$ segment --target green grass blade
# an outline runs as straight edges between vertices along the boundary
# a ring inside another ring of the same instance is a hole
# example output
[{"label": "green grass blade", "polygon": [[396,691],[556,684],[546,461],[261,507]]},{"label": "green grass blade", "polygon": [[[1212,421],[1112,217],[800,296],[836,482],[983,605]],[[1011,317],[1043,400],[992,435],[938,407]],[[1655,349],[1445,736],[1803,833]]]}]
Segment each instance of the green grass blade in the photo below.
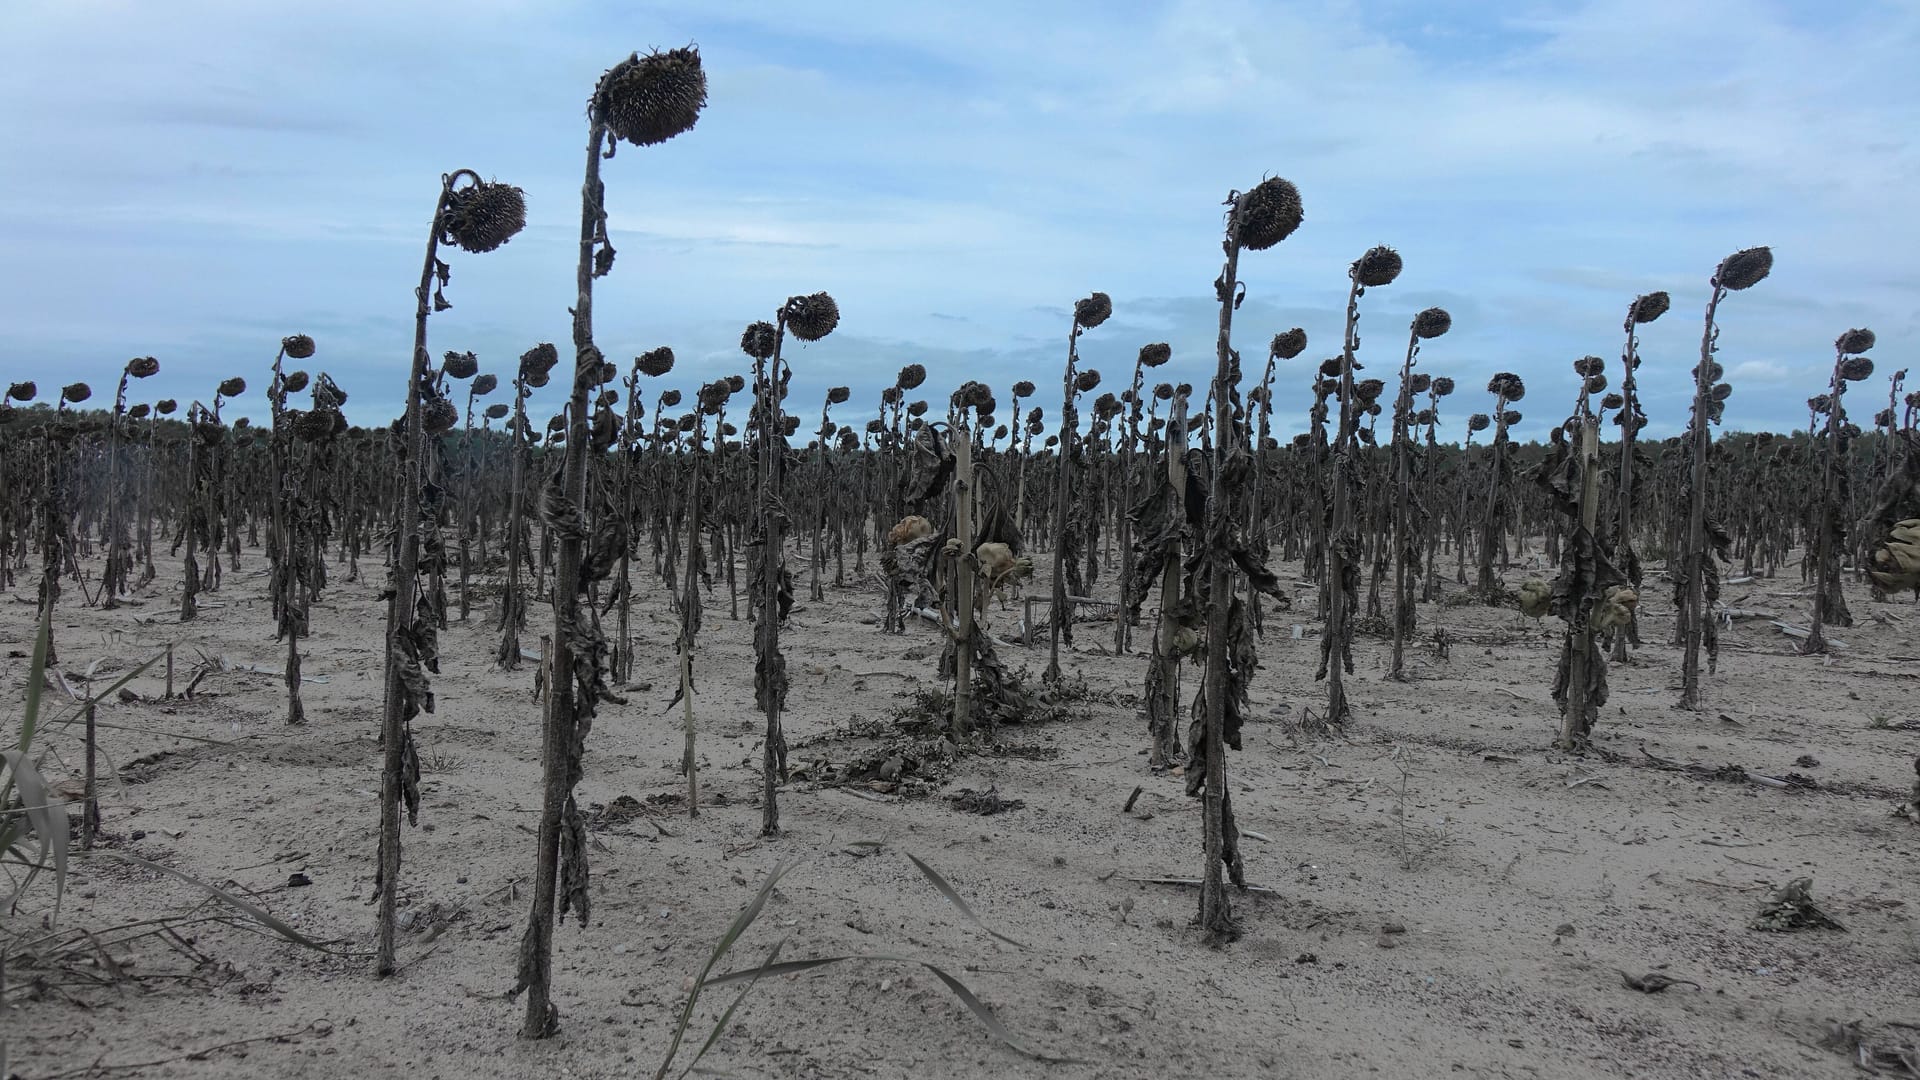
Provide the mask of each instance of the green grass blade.
[{"label": "green grass blade", "polygon": [[[758,973],[752,978],[748,979],[745,986],[719,1018],[708,1037],[686,1069],[681,1074],[682,1080],[695,1071],[699,1063],[723,1035],[736,1011],[758,982]],[[787,940],[783,939],[774,945],[767,957],[756,971],[763,973],[775,962]]]},{"label": "green grass blade", "polygon": [[778,882],[792,867],[787,864],[777,864],[755,896],[736,918],[716,944],[706,963],[697,977],[682,1010],[666,1055],[655,1074],[655,1080],[664,1080],[683,1041],[696,1005],[712,971],[760,914]]},{"label": "green grass blade", "polygon": [[57,722],[70,723],[85,712],[86,707],[101,703],[166,656],[163,651],[121,675],[114,681],[97,693],[91,693],[75,705],[72,711]]},{"label": "green grass blade", "polygon": [[0,751],[0,758],[8,767],[12,786],[17,787],[26,817],[37,837],[39,850],[33,868],[15,890],[9,906],[16,902],[31,882],[50,860],[53,864],[55,896],[53,918],[57,920],[64,892],[70,843],[69,825],[63,802],[56,804],[44,779],[23,750]]},{"label": "green grass blade", "polygon": [[30,662],[24,707],[22,733],[16,748],[23,753],[30,750],[39,714],[47,664],[47,656],[51,635],[51,608],[43,605]]},{"label": "green grass blade", "polygon": [[1002,934],[986,925],[972,910],[954,887],[929,865],[908,850],[900,850],[920,871],[954,906],[962,915],[991,937],[1023,950],[1030,950],[1030,946]]},{"label": "green grass blade", "polygon": [[318,952],[344,956],[357,955],[350,950],[338,949],[303,934],[267,911],[228,892],[183,872],[156,862],[123,852],[109,851],[96,851],[91,857],[113,859],[130,863],[171,877],[205,891],[214,899],[270,930],[287,941]]},{"label": "green grass blade", "polygon": [[855,954],[842,956],[780,962],[723,974],[707,980],[707,985],[714,986],[744,980],[756,980],[762,977],[796,973],[848,961],[870,961],[918,964],[931,972],[945,984],[997,1041],[1017,1053],[1030,1059],[1050,1064],[1077,1063],[1080,1059],[1051,1055],[1033,1048],[998,1020],[989,1008],[961,981],[936,965],[923,960],[886,954]]}]

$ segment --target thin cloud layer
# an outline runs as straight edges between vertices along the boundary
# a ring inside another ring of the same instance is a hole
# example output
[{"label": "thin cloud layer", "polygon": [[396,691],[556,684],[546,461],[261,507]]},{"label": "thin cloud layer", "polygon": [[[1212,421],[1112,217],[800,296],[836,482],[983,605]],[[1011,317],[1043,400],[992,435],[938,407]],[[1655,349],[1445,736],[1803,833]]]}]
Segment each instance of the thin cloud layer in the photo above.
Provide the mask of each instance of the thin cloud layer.
[{"label": "thin cloud layer", "polygon": [[972,377],[1000,386],[1059,364],[1074,299],[1098,288],[1114,296],[1116,316],[1083,343],[1089,362],[1119,376],[1143,342],[1169,340],[1176,357],[1160,378],[1201,382],[1211,367],[1222,199],[1276,172],[1301,186],[1308,221],[1285,245],[1244,259],[1238,345],[1256,355],[1276,330],[1305,326],[1310,350],[1282,369],[1279,408],[1302,413],[1313,364],[1338,346],[1347,263],[1377,242],[1399,248],[1408,271],[1364,300],[1362,360],[1380,374],[1397,364],[1412,313],[1434,303],[1454,313],[1455,330],[1423,348],[1422,369],[1461,381],[1447,415],[1457,432],[1478,387],[1497,369],[1529,375],[1526,437],[1572,403],[1574,357],[1618,357],[1621,319],[1636,293],[1669,289],[1674,311],[1644,331],[1642,384],[1656,435],[1682,425],[1708,277],[1721,256],[1758,243],[1776,248],[1775,275],[1725,306],[1722,354],[1735,387],[1729,427],[1791,428],[1824,378],[1837,332],[1872,325],[1890,358],[1920,337],[1920,225],[1903,207],[1920,178],[1920,78],[1910,73],[1920,20],[1912,6],[1623,1],[1519,5],[1319,2],[909,6],[862,3],[810,8],[803,23],[775,5],[467,3],[456,20],[436,8],[355,1],[299,8],[206,0],[169,5],[33,0],[12,5],[0,43],[0,91],[14,104],[0,178],[0,378],[113,370],[130,355],[159,355],[164,371],[142,390],[189,399],[226,374],[259,371],[283,333],[311,332],[361,423],[398,411],[425,220],[442,173],[464,167],[527,189],[529,228],[496,254],[453,258],[452,309],[432,321],[433,349],[476,350],[486,368],[505,372],[531,343],[567,338],[586,98],[599,72],[631,50],[699,42],[711,76],[711,106],[692,133],[604,163],[618,261],[595,306],[602,346],[615,357],[670,344],[684,360],[665,385],[686,386],[742,367],[737,333],[792,294],[825,289],[841,301],[843,329],[796,358],[798,400],[850,382],[849,422],[906,361],[929,365],[929,394]]}]

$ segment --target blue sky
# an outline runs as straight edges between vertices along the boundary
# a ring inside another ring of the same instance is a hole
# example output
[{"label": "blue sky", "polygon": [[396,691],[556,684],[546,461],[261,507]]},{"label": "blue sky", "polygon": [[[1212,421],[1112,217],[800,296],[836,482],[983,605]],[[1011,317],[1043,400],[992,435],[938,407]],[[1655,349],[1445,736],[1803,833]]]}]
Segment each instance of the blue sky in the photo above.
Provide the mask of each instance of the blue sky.
[{"label": "blue sky", "polygon": [[1455,435],[1495,370],[1529,377],[1522,436],[1537,436],[1572,403],[1572,359],[1600,354],[1617,384],[1622,315],[1636,293],[1669,289],[1674,311],[1644,331],[1642,382],[1655,434],[1681,425],[1710,271],[1734,249],[1768,243],[1777,254],[1773,277],[1723,306],[1722,357],[1734,386],[1729,428],[1790,428],[1825,381],[1834,337],[1854,325],[1877,330],[1882,374],[1906,363],[1920,334],[1920,73],[1920,9],[1911,3],[1792,4],[1702,0],[1451,2],[916,4],[369,2],[7,0],[0,21],[0,379],[109,383],[130,355],[162,360],[146,396],[204,397],[221,377],[240,373],[258,385],[282,334],[311,333],[359,423],[390,419],[404,387],[415,282],[440,174],[465,167],[527,190],[529,228],[497,253],[453,256],[452,310],[432,319],[430,348],[470,350],[503,376],[532,343],[567,340],[587,97],[601,71],[634,50],[699,43],[712,100],[696,129],[656,149],[624,148],[603,170],[619,260],[595,298],[599,344],[617,360],[666,343],[681,360],[655,390],[742,370],[738,333],[790,295],[826,289],[842,304],[840,331],[793,356],[802,412],[832,383],[855,387],[841,420],[859,420],[902,363],[927,363],[931,393],[977,377],[1002,390],[1019,377],[1057,388],[1073,300],[1097,288],[1113,295],[1116,315],[1082,343],[1115,390],[1144,342],[1172,342],[1170,377],[1199,383],[1211,372],[1222,199],[1278,174],[1301,187],[1307,223],[1282,246],[1244,257],[1236,342],[1253,362],[1274,332],[1301,324],[1312,343],[1281,375],[1280,410],[1298,428],[1316,359],[1337,351],[1347,263],[1374,243],[1398,247],[1406,272],[1363,300],[1363,359],[1378,376],[1397,366],[1412,312],[1435,303],[1452,311],[1455,330],[1423,349],[1422,369],[1460,381],[1447,413]]}]

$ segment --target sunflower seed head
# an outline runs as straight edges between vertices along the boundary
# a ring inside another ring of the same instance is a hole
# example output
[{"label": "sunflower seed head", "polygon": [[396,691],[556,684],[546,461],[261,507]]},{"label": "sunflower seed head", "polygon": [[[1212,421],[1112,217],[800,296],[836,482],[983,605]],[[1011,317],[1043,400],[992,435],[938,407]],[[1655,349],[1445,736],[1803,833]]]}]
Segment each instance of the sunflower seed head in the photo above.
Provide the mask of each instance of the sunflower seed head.
[{"label": "sunflower seed head", "polygon": [[1670,308],[1670,295],[1664,291],[1656,291],[1636,298],[1631,309],[1631,320],[1637,324],[1649,323],[1657,319]]},{"label": "sunflower seed head", "polygon": [[1110,297],[1103,292],[1094,292],[1087,297],[1075,302],[1074,315],[1076,324],[1083,329],[1093,329],[1103,324],[1112,315],[1112,305]]},{"label": "sunflower seed head", "polygon": [[835,300],[824,291],[808,295],[789,299],[785,309],[787,327],[801,340],[809,342],[820,340],[832,332],[839,324],[840,312]]},{"label": "sunflower seed head", "polygon": [[672,370],[675,360],[675,355],[670,347],[662,346],[647,352],[636,358],[635,365],[641,374],[651,377],[657,377],[668,373]]},{"label": "sunflower seed head", "polygon": [[1352,265],[1352,275],[1363,287],[1377,287],[1391,284],[1403,270],[1403,258],[1391,247],[1381,245],[1370,249]]},{"label": "sunflower seed head", "polygon": [[1847,357],[1839,364],[1839,374],[1843,380],[1857,382],[1870,378],[1874,371],[1874,364],[1870,357],[1856,355]]},{"label": "sunflower seed head", "polygon": [[592,108],[614,136],[641,147],[660,144],[694,127],[707,101],[707,80],[696,45],[640,56],[637,52],[605,73],[595,91]]},{"label": "sunflower seed head", "polygon": [[1254,188],[1238,196],[1234,211],[1238,219],[1236,235],[1241,248],[1260,252],[1275,246],[1293,233],[1303,221],[1303,208],[1299,191],[1291,182],[1274,176],[1265,180]]},{"label": "sunflower seed head", "polygon": [[513,185],[486,181],[479,181],[450,192],[442,218],[443,229],[447,238],[462,249],[472,253],[490,252],[505,244],[524,227],[526,219],[524,192]]},{"label": "sunflower seed head", "polygon": [[770,359],[774,355],[778,332],[774,324],[764,321],[757,321],[748,325],[742,335],[741,350],[753,359],[762,361]]},{"label": "sunflower seed head", "polygon": [[461,353],[449,350],[444,356],[442,370],[447,377],[458,380],[464,380],[472,377],[478,373],[477,356],[472,352]]},{"label": "sunflower seed head", "polygon": [[1432,307],[1422,311],[1415,316],[1412,322],[1412,330],[1415,336],[1424,339],[1431,339],[1445,334],[1451,327],[1451,315],[1440,307]]},{"label": "sunflower seed head", "polygon": [[1836,340],[1836,349],[1840,354],[1862,354],[1872,349],[1876,341],[1875,333],[1869,329],[1849,329]]},{"label": "sunflower seed head", "polygon": [[1764,246],[1740,250],[1723,260],[1715,272],[1714,281],[1728,290],[1739,291],[1749,288],[1767,277],[1771,271],[1773,258],[1770,248]]}]

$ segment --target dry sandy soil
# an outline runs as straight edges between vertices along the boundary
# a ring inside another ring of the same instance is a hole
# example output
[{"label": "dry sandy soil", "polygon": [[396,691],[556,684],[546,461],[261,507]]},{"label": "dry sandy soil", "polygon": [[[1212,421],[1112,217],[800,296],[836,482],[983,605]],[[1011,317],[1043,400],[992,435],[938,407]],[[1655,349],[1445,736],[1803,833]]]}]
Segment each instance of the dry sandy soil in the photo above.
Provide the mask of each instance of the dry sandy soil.
[{"label": "dry sandy soil", "polygon": [[[716,940],[777,864],[796,863],[727,966],[750,966],[783,938],[785,959],[873,952],[931,961],[960,977],[1032,1048],[1078,1062],[1042,1064],[1002,1048],[925,967],[895,962],[846,963],[761,982],[704,1064],[741,1076],[840,1077],[1842,1077],[1856,1073],[1847,1051],[1822,1045],[1831,1024],[1858,1021],[1877,1044],[1920,1042],[1919,828],[1891,815],[1912,782],[1920,732],[1870,726],[1914,716],[1920,608],[1850,599],[1859,618],[1838,658],[1804,658],[1765,620],[1734,623],[1704,713],[1675,711],[1679,661],[1663,589],[1649,585],[1639,661],[1616,669],[1598,740],[1610,754],[1576,758],[1552,751],[1555,626],[1476,606],[1422,608],[1423,634],[1444,625],[1455,639],[1447,657],[1423,646],[1412,684],[1383,680],[1384,642],[1359,642],[1354,726],[1339,740],[1298,741],[1290,723],[1324,698],[1311,676],[1318,642],[1288,632],[1302,614],[1270,616],[1245,751],[1229,756],[1253,893],[1235,898],[1244,939],[1214,951],[1194,931],[1195,889],[1133,879],[1199,875],[1200,815],[1177,777],[1149,773],[1139,699],[1144,659],[1105,655],[1110,629],[1084,626],[1069,667],[1091,689],[1072,720],[1005,728],[937,789],[910,782],[891,795],[797,779],[780,793],[785,835],[763,840],[749,634],[716,594],[702,639],[699,743],[708,805],[686,816],[671,695],[675,622],[659,589],[643,587],[636,683],[626,706],[605,705],[591,736],[582,804],[640,803],[595,831],[593,924],[560,928],[555,964],[561,1035],[525,1043],[510,987],[532,865],[540,732],[530,670],[497,672],[486,610],[444,634],[438,712],[417,725],[426,771],[421,826],[405,832],[403,972],[381,982],[370,974],[382,611],[368,583],[339,583],[313,614],[306,727],[285,727],[261,556],[251,552],[190,625],[176,623],[177,565],[132,605],[109,613],[64,606],[56,619],[64,671],[122,670],[174,641],[182,686],[200,654],[226,661],[189,699],[164,702],[157,670],[132,681],[140,700],[101,706],[108,784],[103,843],[228,887],[345,954],[324,956],[229,922],[190,885],[102,857],[77,859],[56,931],[92,930],[114,944],[45,961],[51,891],[42,882],[0,927],[11,956],[1,1029],[19,1077],[621,1077],[651,1075],[663,1057],[683,995]],[[878,633],[875,590],[851,587],[809,604],[803,582],[788,641],[794,765],[858,760],[934,680],[935,629]],[[1810,875],[1817,904],[1846,928],[1771,934],[1748,927],[1773,888]],[[34,608],[30,577],[0,607],[0,692],[18,715]],[[1731,587],[1731,603],[1805,617],[1798,575]],[[1812,777],[1811,790],[1709,778],[1659,768],[1641,749],[1672,761]],[[906,859],[910,851],[937,869],[1015,949],[966,920]],[[49,779],[71,790],[79,742],[68,727],[47,740]],[[947,797],[965,787],[1025,802],[993,817],[961,812]],[[108,930],[145,919],[192,915],[177,939]],[[1649,995],[1622,982],[1654,971],[1689,982]],[[722,988],[701,1001],[695,1046],[730,995]],[[1002,649],[1010,663],[1040,671],[1044,652]]]}]

